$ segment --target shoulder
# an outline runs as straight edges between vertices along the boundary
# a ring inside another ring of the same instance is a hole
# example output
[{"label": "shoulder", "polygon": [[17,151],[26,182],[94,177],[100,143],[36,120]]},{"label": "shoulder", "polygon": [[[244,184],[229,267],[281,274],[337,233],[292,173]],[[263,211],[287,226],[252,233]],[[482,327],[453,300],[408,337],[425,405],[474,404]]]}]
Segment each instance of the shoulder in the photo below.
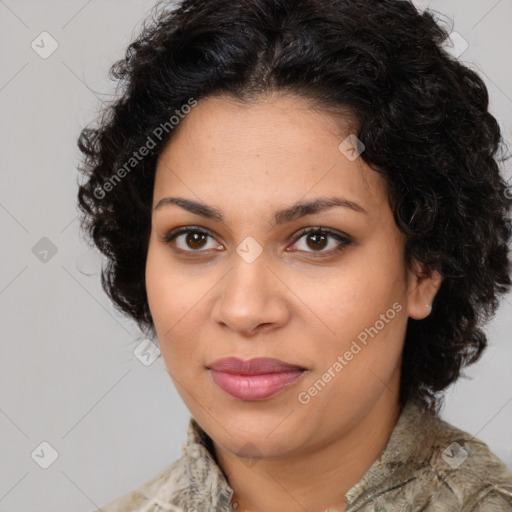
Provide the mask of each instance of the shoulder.
[{"label": "shoulder", "polygon": [[208,447],[206,435],[192,418],[189,424],[186,442],[182,446],[182,456],[176,460],[153,477],[133,490],[106,504],[94,512],[202,512],[227,509],[232,493],[224,474],[218,465]]},{"label": "shoulder", "polygon": [[[159,495],[164,487],[171,481],[178,470],[179,473],[181,459],[178,459],[150,479],[131,491],[107,503],[94,512],[141,512],[155,502],[155,497]],[[177,508],[175,509],[165,509],[174,512],[181,512],[181,509]]]},{"label": "shoulder", "polygon": [[414,512],[512,512],[512,473],[507,467],[489,448],[483,441],[445,421],[438,415],[413,404],[408,404],[403,410],[384,451],[360,482],[347,495],[355,510],[367,512],[380,509]]},{"label": "shoulder", "polygon": [[[459,512],[512,512],[512,473],[507,467],[489,448],[483,441],[441,419],[438,415],[431,419],[429,426],[433,433],[430,454],[423,468],[422,475],[423,480],[429,479],[432,486],[441,503],[445,503],[438,510],[446,510],[447,503],[453,504],[453,510]],[[433,506],[433,511],[438,509]]]}]

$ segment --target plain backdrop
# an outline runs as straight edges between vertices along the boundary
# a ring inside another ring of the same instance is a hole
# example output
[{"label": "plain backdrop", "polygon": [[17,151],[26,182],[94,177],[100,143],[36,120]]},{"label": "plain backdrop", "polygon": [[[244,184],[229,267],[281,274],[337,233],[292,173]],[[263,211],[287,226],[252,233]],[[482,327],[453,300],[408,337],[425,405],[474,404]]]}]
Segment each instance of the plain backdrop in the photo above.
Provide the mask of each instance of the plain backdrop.
[{"label": "plain backdrop", "polygon": [[[37,510],[88,512],[144,483],[180,456],[190,416],[170,381],[161,356],[147,367],[133,353],[144,338],[131,321],[116,312],[101,288],[99,276],[101,258],[79,238],[76,206],[78,150],[75,143],[81,129],[93,120],[102,100],[114,91],[108,77],[109,66],[122,56],[153,4],[152,0],[56,0],[52,1],[0,0],[0,48],[2,63],[0,74],[0,150],[1,166],[0,218],[1,232],[0,299],[2,334],[0,365],[0,512],[27,512]],[[442,417],[482,440],[512,469],[512,297],[507,296],[487,329],[490,345],[480,361],[465,371],[465,377],[449,389]],[[492,112],[501,124],[505,138],[512,142],[512,73],[510,63],[512,44],[512,0],[445,0],[417,2],[421,8],[429,6],[453,19],[453,28],[469,45],[459,58],[481,73],[489,89]]]}]

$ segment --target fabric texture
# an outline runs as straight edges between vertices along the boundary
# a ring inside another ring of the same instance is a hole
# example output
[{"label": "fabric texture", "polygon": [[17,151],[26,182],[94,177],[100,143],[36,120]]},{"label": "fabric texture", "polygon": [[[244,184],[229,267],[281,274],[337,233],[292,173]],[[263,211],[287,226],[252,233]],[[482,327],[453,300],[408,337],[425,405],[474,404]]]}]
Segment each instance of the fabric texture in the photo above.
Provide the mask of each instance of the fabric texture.
[{"label": "fabric texture", "polygon": [[[367,471],[361,480],[346,493],[347,512],[512,512],[512,474],[501,460],[493,454],[485,443],[444,421],[437,415],[425,413],[414,404],[405,404],[384,450]],[[150,480],[132,491],[110,502],[95,512],[230,512],[230,502],[233,492],[214,456],[212,441],[191,416],[189,423],[186,442],[182,446],[182,456]]]}]

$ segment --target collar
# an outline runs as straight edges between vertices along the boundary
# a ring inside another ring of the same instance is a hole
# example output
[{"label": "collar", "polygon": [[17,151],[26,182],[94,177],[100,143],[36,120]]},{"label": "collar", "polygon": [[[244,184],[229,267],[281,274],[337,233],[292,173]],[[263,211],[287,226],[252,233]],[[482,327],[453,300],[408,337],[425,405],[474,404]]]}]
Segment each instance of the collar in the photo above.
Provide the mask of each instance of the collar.
[{"label": "collar", "polygon": [[[150,503],[141,512],[179,511],[181,506],[184,510],[194,510],[198,512],[229,512],[233,491],[216,460],[211,439],[192,416],[188,425],[187,440],[182,447],[183,456],[173,464],[173,471],[169,472],[168,477],[158,489]],[[440,418],[435,414],[427,413],[414,403],[407,403],[402,409],[386,446],[381,454],[370,467],[360,481],[346,493],[347,508],[357,505],[361,506],[387,490],[402,485],[415,478],[413,469],[428,465],[433,446],[440,431]]]}]

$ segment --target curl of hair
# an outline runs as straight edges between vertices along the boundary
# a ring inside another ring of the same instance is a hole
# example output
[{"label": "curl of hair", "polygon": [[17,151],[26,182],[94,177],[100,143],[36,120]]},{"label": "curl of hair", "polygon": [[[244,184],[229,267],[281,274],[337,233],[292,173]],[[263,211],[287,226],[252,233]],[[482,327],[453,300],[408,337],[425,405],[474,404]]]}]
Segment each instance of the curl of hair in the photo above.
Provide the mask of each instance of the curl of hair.
[{"label": "curl of hair", "polygon": [[[430,315],[423,320],[409,318],[403,352],[400,403],[413,400],[426,409],[440,409],[441,391],[458,378],[463,367],[477,360],[488,342],[482,326],[496,312],[499,295],[507,292],[511,284],[508,255],[511,232],[511,190],[500,174],[498,152],[504,146],[498,123],[488,111],[488,90],[479,75],[443,50],[443,43],[449,33],[430,10],[420,11],[406,0],[187,0],[178,5],[158,2],[136,40],[128,46],[125,57],[112,65],[110,75],[123,90],[116,100],[104,108],[95,128],[84,128],[77,143],[83,155],[80,170],[87,179],[79,188],[78,199],[82,213],[81,226],[109,261],[102,272],[102,286],[117,308],[135,320],[143,331],[155,334],[145,288],[145,264],[150,230],[153,187],[157,158],[177,129],[165,131],[164,136],[156,137],[154,130],[193,99],[221,93],[247,103],[273,91],[299,95],[332,112],[350,112],[357,121],[357,136],[366,146],[361,158],[388,181],[389,201],[397,225],[407,236],[405,255],[407,263],[421,262],[425,276],[436,270],[444,277]],[[134,152],[148,143],[148,136],[154,142],[146,157],[135,160]],[[125,165],[122,179],[113,179]]]}]

